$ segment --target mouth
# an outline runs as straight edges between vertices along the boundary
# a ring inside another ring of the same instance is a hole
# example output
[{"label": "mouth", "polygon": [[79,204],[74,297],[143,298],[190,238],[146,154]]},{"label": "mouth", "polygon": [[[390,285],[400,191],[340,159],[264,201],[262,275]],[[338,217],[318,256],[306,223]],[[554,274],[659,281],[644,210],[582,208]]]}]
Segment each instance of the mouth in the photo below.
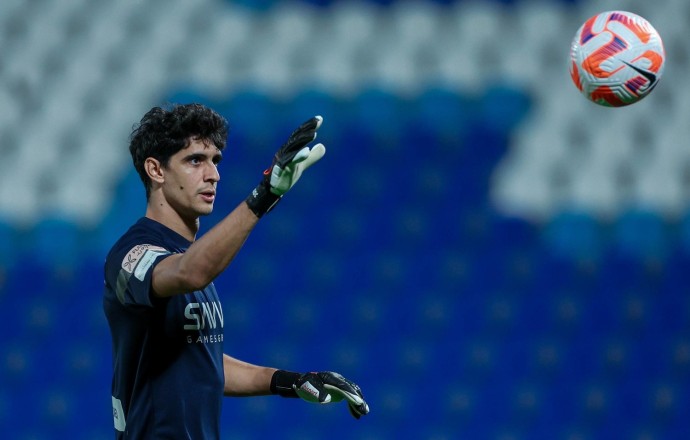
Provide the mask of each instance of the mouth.
[{"label": "mouth", "polygon": [[202,199],[203,200],[208,203],[213,203],[215,199],[215,191],[206,191],[199,193]]}]

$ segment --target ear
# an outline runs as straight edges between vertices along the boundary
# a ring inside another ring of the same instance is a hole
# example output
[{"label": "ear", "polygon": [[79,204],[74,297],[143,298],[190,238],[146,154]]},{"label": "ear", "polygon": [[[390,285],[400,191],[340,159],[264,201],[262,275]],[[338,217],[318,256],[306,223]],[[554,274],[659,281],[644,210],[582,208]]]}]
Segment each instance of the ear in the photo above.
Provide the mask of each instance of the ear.
[{"label": "ear", "polygon": [[164,179],[164,172],[163,168],[158,160],[154,158],[150,157],[145,160],[144,167],[145,170],[152,182],[163,183]]}]

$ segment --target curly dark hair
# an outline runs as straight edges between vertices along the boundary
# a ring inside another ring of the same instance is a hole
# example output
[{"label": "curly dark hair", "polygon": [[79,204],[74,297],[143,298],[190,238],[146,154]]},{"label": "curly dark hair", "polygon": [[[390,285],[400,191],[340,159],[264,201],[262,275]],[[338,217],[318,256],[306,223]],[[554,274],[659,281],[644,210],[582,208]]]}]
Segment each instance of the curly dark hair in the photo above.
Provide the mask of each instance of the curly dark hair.
[{"label": "curly dark hair", "polygon": [[197,139],[211,141],[221,151],[225,148],[228,134],[228,124],[226,119],[213,110],[201,104],[172,104],[166,108],[155,107],[148,111],[134,128],[131,134],[129,148],[133,163],[145,187],[147,200],[150,195],[151,181],[146,172],[144,166],[145,160],[150,157],[154,158],[160,162],[162,166],[167,166],[171,157],[179,151],[188,147],[192,139]]}]

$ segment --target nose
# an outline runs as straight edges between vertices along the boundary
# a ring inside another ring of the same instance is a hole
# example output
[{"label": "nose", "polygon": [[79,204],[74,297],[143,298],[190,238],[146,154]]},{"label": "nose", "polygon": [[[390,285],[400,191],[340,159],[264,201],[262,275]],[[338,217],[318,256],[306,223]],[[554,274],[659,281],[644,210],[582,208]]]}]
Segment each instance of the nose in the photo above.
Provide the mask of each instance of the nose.
[{"label": "nose", "polygon": [[207,168],[206,177],[206,181],[217,182],[220,180],[220,175],[217,167],[215,164],[211,163]]}]

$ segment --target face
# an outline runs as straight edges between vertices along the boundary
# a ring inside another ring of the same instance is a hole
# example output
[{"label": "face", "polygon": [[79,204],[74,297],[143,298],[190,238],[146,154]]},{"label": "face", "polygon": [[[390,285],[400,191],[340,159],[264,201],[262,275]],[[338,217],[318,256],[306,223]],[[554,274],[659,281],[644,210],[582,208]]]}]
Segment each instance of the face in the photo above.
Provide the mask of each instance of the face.
[{"label": "face", "polygon": [[164,178],[163,191],[166,200],[175,211],[185,218],[196,218],[203,215],[207,215],[212,212],[216,194],[217,183],[220,179],[217,166],[222,158],[221,151],[210,142],[193,139],[188,147],[181,150],[171,157],[168,165],[164,170]]}]

